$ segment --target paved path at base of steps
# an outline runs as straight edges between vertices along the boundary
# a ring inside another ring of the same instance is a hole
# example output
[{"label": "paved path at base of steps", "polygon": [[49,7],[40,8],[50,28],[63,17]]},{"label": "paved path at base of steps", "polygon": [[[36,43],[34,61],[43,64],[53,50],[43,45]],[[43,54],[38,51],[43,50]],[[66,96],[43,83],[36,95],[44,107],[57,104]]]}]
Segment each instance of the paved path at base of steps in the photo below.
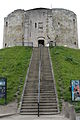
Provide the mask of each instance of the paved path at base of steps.
[{"label": "paved path at base of steps", "polygon": [[19,115],[15,115],[8,117],[0,118],[0,120],[70,120],[64,117],[65,116],[58,115],[46,116],[42,116],[38,117],[33,115],[33,116]]}]

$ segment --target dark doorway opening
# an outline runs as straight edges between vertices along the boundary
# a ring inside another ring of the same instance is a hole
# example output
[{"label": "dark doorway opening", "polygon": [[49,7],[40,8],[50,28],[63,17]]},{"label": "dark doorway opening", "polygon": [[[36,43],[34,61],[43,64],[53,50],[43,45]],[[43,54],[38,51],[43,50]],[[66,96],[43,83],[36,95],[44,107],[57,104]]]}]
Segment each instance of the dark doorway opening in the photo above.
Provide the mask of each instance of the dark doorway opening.
[{"label": "dark doorway opening", "polygon": [[38,47],[44,47],[44,40],[38,40]]}]

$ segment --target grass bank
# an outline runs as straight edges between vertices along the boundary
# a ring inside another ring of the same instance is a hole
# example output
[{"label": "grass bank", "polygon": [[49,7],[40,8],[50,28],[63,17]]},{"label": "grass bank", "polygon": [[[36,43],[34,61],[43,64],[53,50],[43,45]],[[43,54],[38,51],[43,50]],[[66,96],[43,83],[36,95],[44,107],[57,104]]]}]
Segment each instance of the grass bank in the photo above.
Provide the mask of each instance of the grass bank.
[{"label": "grass bank", "polygon": [[[8,48],[2,49],[0,51],[0,77],[6,77],[7,79],[7,101],[8,103],[14,100],[15,100],[16,96],[16,92],[19,91],[20,91],[19,94],[19,98],[20,98],[22,91],[24,83],[24,82],[26,75],[30,60],[32,52],[32,48],[27,47],[23,47],[17,46],[15,47]],[[0,99],[0,103],[3,103],[3,100]]]},{"label": "grass bank", "polygon": [[76,49],[67,48],[63,47],[52,47],[51,49],[50,47],[50,52],[53,66],[54,74],[56,82],[56,84],[58,95],[60,107],[61,109],[62,102],[61,104],[61,99],[64,99],[64,101],[67,101],[71,103],[72,104],[74,104],[75,108],[76,111],[79,112],[80,112],[80,102],[72,102],[71,99],[71,93],[69,89],[70,85],[70,81],[73,80],[80,80],[80,50]]}]

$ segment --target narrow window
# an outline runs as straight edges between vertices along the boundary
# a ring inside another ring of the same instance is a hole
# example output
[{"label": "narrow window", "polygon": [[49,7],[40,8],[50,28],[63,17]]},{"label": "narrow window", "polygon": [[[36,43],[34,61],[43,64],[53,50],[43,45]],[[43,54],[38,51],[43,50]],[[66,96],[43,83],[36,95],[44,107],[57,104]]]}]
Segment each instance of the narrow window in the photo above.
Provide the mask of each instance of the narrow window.
[{"label": "narrow window", "polygon": [[23,21],[22,23],[22,28],[23,26]]},{"label": "narrow window", "polygon": [[74,42],[74,45],[76,45],[76,42]]},{"label": "narrow window", "polygon": [[60,22],[58,22],[58,25],[60,25]]},{"label": "narrow window", "polygon": [[35,23],[35,28],[37,28],[37,23]]},{"label": "narrow window", "polygon": [[73,22],[75,22],[75,19],[73,19]]},{"label": "narrow window", "polygon": [[6,42],[5,44],[5,48],[7,46]]},{"label": "narrow window", "polygon": [[6,28],[8,26],[8,22],[6,22]]},{"label": "narrow window", "polygon": [[31,31],[30,33],[30,38],[31,36]]}]

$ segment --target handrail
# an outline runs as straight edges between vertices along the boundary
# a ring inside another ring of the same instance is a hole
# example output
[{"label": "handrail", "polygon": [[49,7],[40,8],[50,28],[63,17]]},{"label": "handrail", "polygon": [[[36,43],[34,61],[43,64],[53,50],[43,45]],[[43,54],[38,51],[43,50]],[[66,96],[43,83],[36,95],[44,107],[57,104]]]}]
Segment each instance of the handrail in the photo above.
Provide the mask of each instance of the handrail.
[{"label": "handrail", "polygon": [[[33,52],[32,51],[32,56],[31,57],[29,66],[27,72],[24,84],[23,89],[22,95],[21,98],[19,107],[18,112],[20,113],[21,108],[23,99],[24,93],[26,86],[29,74],[29,72],[32,60],[33,56]],[[34,52],[34,47],[33,50]]]},{"label": "handrail", "polygon": [[40,102],[40,79],[41,67],[41,47],[40,49],[40,54],[39,67],[39,77],[38,90],[38,116],[39,118],[39,114]]}]

